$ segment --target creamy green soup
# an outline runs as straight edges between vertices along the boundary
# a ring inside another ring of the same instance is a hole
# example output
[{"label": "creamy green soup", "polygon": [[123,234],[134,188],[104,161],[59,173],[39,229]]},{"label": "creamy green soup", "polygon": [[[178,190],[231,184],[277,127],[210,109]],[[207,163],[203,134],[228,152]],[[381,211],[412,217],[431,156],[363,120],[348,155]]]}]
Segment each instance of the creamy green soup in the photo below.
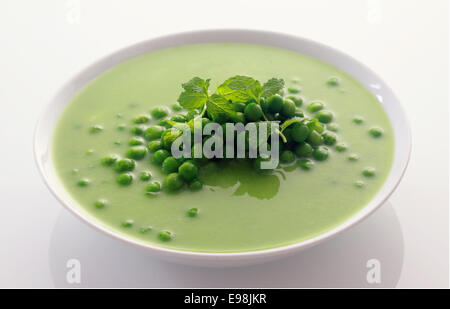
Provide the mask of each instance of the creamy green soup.
[{"label": "creamy green soup", "polygon": [[[52,156],[61,181],[69,193],[90,213],[112,230],[154,245],[173,249],[203,252],[238,252],[267,249],[300,242],[321,234],[341,224],[362,209],[380,189],[391,168],[394,150],[393,132],[387,116],[377,99],[350,76],[327,64],[295,52],[259,45],[221,43],[180,46],[153,52],[129,60],[100,75],[76,95],[63,113],[55,129]],[[307,112],[308,103],[319,100],[333,112],[340,143],[345,143],[346,148],[329,147],[331,157],[322,162],[316,162],[311,170],[303,170],[296,164],[282,165],[272,173],[259,173],[246,164],[235,162],[214,164],[206,167],[202,177],[204,188],[196,193],[185,189],[176,194],[145,195],[146,182],[137,177],[143,171],[151,171],[153,180],[163,181],[165,177],[160,168],[150,162],[150,155],[138,162],[133,172],[136,176],[131,186],[118,186],[115,172],[101,164],[101,158],[110,154],[124,155],[130,146],[132,119],[137,115],[148,114],[153,107],[175,103],[181,91],[181,84],[194,76],[220,81],[235,75],[246,75],[264,81],[273,77],[284,78],[287,87],[299,89],[304,102],[300,108]],[[170,231],[172,238],[165,242],[158,236],[161,231]],[[375,137],[369,130],[374,127],[382,128],[383,135]],[[187,210],[197,208],[199,213],[194,217],[187,215]],[[92,127],[98,125],[103,129],[92,135]],[[86,186],[80,186],[80,179],[89,180]],[[94,204],[100,200],[104,201],[104,208]],[[329,82],[331,77],[336,77],[339,83]]]}]

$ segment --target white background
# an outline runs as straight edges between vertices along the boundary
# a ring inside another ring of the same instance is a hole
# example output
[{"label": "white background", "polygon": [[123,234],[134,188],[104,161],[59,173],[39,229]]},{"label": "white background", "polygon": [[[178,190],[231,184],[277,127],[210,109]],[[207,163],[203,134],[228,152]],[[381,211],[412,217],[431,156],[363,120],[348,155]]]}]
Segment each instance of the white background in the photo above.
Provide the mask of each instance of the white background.
[{"label": "white background", "polygon": [[[448,210],[449,26],[448,0],[346,0],[284,1],[280,0],[172,1],[55,0],[37,1],[3,0],[0,5],[0,208],[0,287],[43,287],[64,286],[65,258],[80,258],[90,272],[82,276],[86,286],[172,286],[176,287],[203,286],[364,286],[365,260],[351,259],[357,256],[372,258],[368,254],[385,254],[384,269],[396,269],[385,274],[386,286],[411,287],[448,287]],[[262,267],[255,266],[238,270],[213,270],[175,266],[152,260],[89,229],[66,213],[48,191],[39,177],[32,155],[33,130],[38,116],[57,89],[74,74],[100,57],[130,44],[160,35],[183,31],[209,28],[244,28],[272,30],[294,34],[321,42],[339,49],[358,59],[376,71],[392,88],[404,105],[412,126],[413,150],[410,165],[403,181],[386,206],[370,220],[340,238],[310,252]],[[144,265],[147,276],[139,276]],[[356,273],[362,278],[352,281]],[[366,249],[379,250],[367,254]]]}]

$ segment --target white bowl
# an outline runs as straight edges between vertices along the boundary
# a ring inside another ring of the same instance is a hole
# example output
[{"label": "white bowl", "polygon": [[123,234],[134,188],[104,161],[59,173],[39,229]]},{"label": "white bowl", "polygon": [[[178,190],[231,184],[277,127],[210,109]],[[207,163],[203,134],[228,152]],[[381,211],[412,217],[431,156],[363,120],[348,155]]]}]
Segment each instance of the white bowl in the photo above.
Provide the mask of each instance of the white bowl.
[{"label": "white bowl", "polygon": [[[386,201],[398,185],[406,169],[409,159],[411,147],[411,139],[409,125],[402,107],[389,87],[371,70],[351,57],[330,47],[302,38],[284,34],[263,31],[245,30],[207,30],[181,33],[148,40],[120,50],[99,60],[82,71],[66,83],[57,93],[46,109],[39,121],[36,128],[34,149],[36,162],[46,184],[58,200],[73,213],[90,225],[111,236],[138,247],[157,257],[170,261],[194,265],[224,267],[262,263],[292,254],[327,240],[350,228],[367,217]],[[92,80],[107,70],[130,58],[156,50],[179,45],[211,42],[234,42],[249,43],[273,46],[302,53],[330,64],[347,73],[357,80],[377,97],[381,103],[391,122],[395,137],[395,149],[393,165],[386,181],[375,197],[359,212],[341,225],[316,237],[291,245],[266,250],[235,253],[203,253],[166,249],[131,238],[129,238],[110,229],[82,208],[67,192],[58,179],[51,157],[50,147],[54,128],[59,117],[73,96]]]}]

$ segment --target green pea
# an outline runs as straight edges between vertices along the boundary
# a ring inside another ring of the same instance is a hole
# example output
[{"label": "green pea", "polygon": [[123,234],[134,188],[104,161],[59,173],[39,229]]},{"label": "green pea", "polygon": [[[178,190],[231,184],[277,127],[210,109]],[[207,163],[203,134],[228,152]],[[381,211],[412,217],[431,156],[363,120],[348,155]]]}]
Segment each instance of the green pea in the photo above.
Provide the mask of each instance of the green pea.
[{"label": "green pea", "polygon": [[94,152],[95,151],[91,149],[87,151],[86,154],[87,155],[92,155]]},{"label": "green pea", "polygon": [[364,118],[361,116],[356,115],[356,116],[353,117],[352,121],[356,124],[362,124],[364,122]]},{"label": "green pea", "polygon": [[202,182],[199,181],[199,180],[196,180],[192,181],[189,185],[189,190],[193,191],[197,191],[201,190],[203,186]]},{"label": "green pea", "polygon": [[296,123],[291,126],[291,136],[294,141],[298,143],[304,142],[308,137],[309,136],[311,131],[310,130],[307,126],[299,123]]},{"label": "green pea", "polygon": [[133,220],[129,219],[130,220],[126,220],[121,223],[121,226],[125,228],[131,228],[133,226],[134,222]]},{"label": "green pea", "polygon": [[147,153],[147,148],[143,146],[137,146],[130,148],[126,153],[126,157],[129,158],[136,160],[140,160],[144,158]]},{"label": "green pea", "polygon": [[155,181],[150,183],[146,186],[146,192],[154,192],[152,193],[160,192],[161,190],[161,184],[159,182]]},{"label": "green pea", "polygon": [[330,77],[327,81],[327,85],[333,87],[334,87],[338,86],[340,82],[339,79],[340,78],[334,77]]},{"label": "green pea", "polygon": [[131,133],[134,135],[140,136],[143,135],[146,128],[146,127],[142,125],[137,125],[139,126],[135,126],[130,129]]},{"label": "green pea", "polygon": [[182,179],[178,173],[172,173],[167,176],[166,177],[163,183],[163,188],[169,191],[176,191],[182,188],[183,184],[184,184]]},{"label": "green pea", "polygon": [[198,169],[196,165],[192,163],[188,162],[186,162],[180,165],[178,169],[179,174],[184,180],[189,181],[193,180],[194,179],[198,176]]},{"label": "green pea", "polygon": [[166,117],[169,113],[170,112],[168,108],[164,106],[160,106],[162,107],[154,107],[156,108],[152,109],[151,114],[155,119],[160,119]]},{"label": "green pea", "polygon": [[161,165],[166,158],[170,156],[170,152],[164,149],[160,149],[155,152],[152,157],[152,162],[156,164]]},{"label": "green pea", "polygon": [[178,122],[182,123],[188,121],[187,116],[183,114],[179,114],[172,116],[170,119],[171,121]]},{"label": "green pea", "polygon": [[152,177],[152,173],[149,171],[142,171],[140,174],[140,180],[145,181],[147,181],[151,179]]},{"label": "green pea", "polygon": [[83,178],[83,179],[78,180],[77,185],[81,187],[85,187],[89,185],[89,183],[90,183],[88,179]]},{"label": "green pea", "polygon": [[143,115],[133,118],[132,122],[136,124],[142,124],[146,123],[150,121],[150,117],[146,115]]},{"label": "green pea", "polygon": [[326,132],[322,134],[323,140],[325,145],[327,145],[332,146],[332,145],[336,144],[337,140],[337,135],[335,133],[331,132]]},{"label": "green pea", "polygon": [[115,163],[115,170],[119,172],[121,172],[132,171],[135,167],[135,161],[130,159],[121,159]]},{"label": "green pea", "polygon": [[138,137],[134,137],[129,140],[129,144],[130,146],[134,146],[143,145],[145,141],[142,137],[136,136]]},{"label": "green pea", "polygon": [[98,133],[102,131],[103,131],[104,127],[103,129],[103,126],[99,125],[94,125],[90,127],[89,130],[90,133]]},{"label": "green pea", "polygon": [[246,123],[246,121],[245,114],[241,112],[236,112],[236,114],[232,117],[231,121],[232,120],[236,123]]},{"label": "green pea", "polygon": [[297,107],[300,107],[303,103],[303,99],[301,97],[295,96],[289,96],[286,98],[292,100]]},{"label": "green pea", "polygon": [[162,148],[161,141],[159,140],[155,140],[150,142],[147,144],[147,147],[151,153],[153,153]]},{"label": "green pea", "polygon": [[289,93],[293,94],[297,94],[300,93],[301,89],[299,87],[293,86],[292,87],[288,87],[288,89],[287,89]]},{"label": "green pea", "polygon": [[162,133],[162,134],[160,139],[162,148],[166,149],[167,150],[171,150],[172,143],[179,137],[184,133],[182,131],[175,128],[171,128],[166,130]]},{"label": "green pea", "polygon": [[362,181],[357,181],[354,183],[355,187],[359,188],[363,188],[365,185],[366,184]]},{"label": "green pea", "polygon": [[108,155],[110,156],[103,157],[101,160],[101,164],[105,166],[110,166],[114,164],[119,158],[117,155]]},{"label": "green pea", "polygon": [[94,202],[94,206],[99,209],[100,209],[104,208],[107,202],[105,199],[100,199]]},{"label": "green pea", "polygon": [[349,154],[348,160],[354,162],[359,160],[359,156],[356,154],[351,154],[350,156]]},{"label": "green pea", "polygon": [[383,134],[383,129],[379,127],[372,127],[369,131],[369,132],[372,137],[378,138],[382,136]]},{"label": "green pea", "polygon": [[116,144],[117,146],[121,145],[121,142],[119,141],[115,141],[113,142],[115,146]]},{"label": "green pea", "polygon": [[376,169],[372,167],[367,167],[363,169],[362,174],[366,177],[374,177],[376,173]]},{"label": "green pea", "polygon": [[142,234],[145,234],[151,231],[152,229],[152,227],[150,226],[144,226],[139,228],[139,232]]},{"label": "green pea", "polygon": [[303,118],[304,116],[304,112],[297,108],[295,112],[295,117],[298,117]]},{"label": "green pea", "polygon": [[263,98],[261,98],[260,101],[260,105],[264,113],[267,113],[268,111],[269,105],[268,100],[266,100]]},{"label": "green pea", "polygon": [[165,129],[170,128],[173,126],[166,120],[168,119],[163,119],[165,120],[161,120],[156,124],[159,126],[163,127]]},{"label": "green pea", "polygon": [[198,214],[198,209],[196,208],[192,208],[187,211],[187,215],[190,217],[196,217]]},{"label": "green pea", "polygon": [[304,170],[309,170],[313,168],[314,166],[314,162],[312,160],[308,159],[300,159],[302,160],[298,160],[297,163],[300,168]]},{"label": "green pea", "polygon": [[295,156],[293,152],[289,150],[283,150],[280,156],[280,162],[286,164],[287,164],[291,163],[295,161]]},{"label": "green pea", "polygon": [[318,101],[316,102],[312,102],[307,108],[309,112],[314,113],[319,111],[323,109],[324,108],[324,104],[322,102],[318,102]]},{"label": "green pea", "polygon": [[173,111],[181,111],[183,109],[181,105],[178,103],[176,103],[171,106],[171,107]]},{"label": "green pea", "polygon": [[253,122],[257,121],[262,118],[263,113],[261,108],[258,104],[254,103],[250,103],[245,107],[244,112],[245,119],[249,122]]},{"label": "green pea", "polygon": [[270,97],[269,96],[268,103],[268,111],[273,114],[278,113],[282,110],[284,101],[282,97],[279,95],[277,94]]},{"label": "green pea", "polygon": [[296,105],[295,104],[292,100],[288,99],[285,99],[283,103],[283,106],[281,111],[280,114],[286,118],[291,118],[295,116],[296,109]]},{"label": "green pea", "polygon": [[295,146],[294,151],[298,157],[305,157],[310,156],[313,150],[312,146],[307,143],[302,143]]},{"label": "green pea", "polygon": [[314,149],[312,154],[313,158],[317,160],[318,161],[323,161],[327,159],[328,158],[329,152],[327,148],[322,146],[321,146]]},{"label": "green pea", "polygon": [[339,130],[339,126],[335,123],[331,123],[326,125],[327,130],[334,132],[338,132]]},{"label": "green pea", "polygon": [[120,185],[126,186],[131,184],[133,180],[133,175],[130,173],[123,173],[118,176],[117,181]]},{"label": "green pea", "polygon": [[164,173],[168,174],[173,173],[178,171],[178,167],[182,164],[181,160],[176,158],[172,156],[169,156],[163,161],[162,165],[162,169]]},{"label": "green pea", "polygon": [[246,108],[246,104],[241,102],[237,102],[233,103],[232,107],[234,111],[239,112],[244,112],[245,108]]},{"label": "green pea", "polygon": [[121,124],[117,126],[117,129],[120,131],[124,131],[126,129],[126,125],[125,124]]},{"label": "green pea", "polygon": [[311,131],[308,138],[307,137],[307,141],[310,145],[315,146],[319,146],[323,144],[323,137],[316,131]]},{"label": "green pea", "polygon": [[348,148],[348,146],[344,143],[340,143],[335,146],[336,151],[341,152],[345,152]]},{"label": "green pea", "polygon": [[316,118],[322,123],[324,123],[326,124],[331,122],[333,118],[333,114],[329,111],[321,111],[316,114]]},{"label": "green pea", "polygon": [[158,235],[159,239],[163,241],[169,241],[173,238],[173,234],[171,232],[167,231],[161,231]]},{"label": "green pea", "polygon": [[151,126],[145,130],[145,138],[148,140],[152,140],[159,139],[164,131],[165,131],[165,128],[161,126],[155,125],[153,126]]}]

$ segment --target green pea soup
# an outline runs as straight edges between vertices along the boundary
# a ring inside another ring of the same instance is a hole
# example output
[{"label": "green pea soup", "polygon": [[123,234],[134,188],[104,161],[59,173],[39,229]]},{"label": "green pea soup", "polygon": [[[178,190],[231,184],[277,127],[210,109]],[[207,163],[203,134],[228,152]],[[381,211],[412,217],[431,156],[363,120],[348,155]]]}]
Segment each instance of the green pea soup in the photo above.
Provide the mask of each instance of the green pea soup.
[{"label": "green pea soup", "polygon": [[[324,233],[341,224],[361,210],[379,191],[390,171],[394,152],[394,140],[391,125],[381,105],[373,95],[350,76],[325,63],[295,52],[261,45],[215,43],[178,46],[149,53],[128,60],[100,75],[77,94],[66,108],[57,124],[53,137],[52,156],[58,175],[65,188],[80,205],[110,229],[134,239],[165,248],[201,252],[238,252],[268,249],[300,242]],[[101,159],[110,154],[123,158],[131,146],[128,142],[137,143],[142,139],[134,135],[132,119],[147,114],[151,120],[140,125],[144,128],[157,123],[149,112],[156,106],[170,106],[176,102],[181,90],[181,84],[195,76],[212,79],[212,86],[234,75],[246,75],[262,81],[275,77],[284,79],[286,83],[286,96],[299,96],[303,102],[300,108],[306,113],[315,114],[306,108],[312,103],[321,102],[333,115],[333,122],[325,125],[328,131],[337,133],[337,145],[327,146],[330,156],[324,161],[297,158],[293,163],[282,165],[272,173],[261,173],[254,170],[251,165],[239,162],[209,162],[202,170],[203,188],[196,192],[184,189],[175,194],[146,194],[146,187],[153,181],[163,183],[165,176],[160,166],[152,164],[149,153],[141,160],[136,161],[134,170],[130,172],[132,183],[125,186],[118,183],[118,173],[102,164]]]}]

